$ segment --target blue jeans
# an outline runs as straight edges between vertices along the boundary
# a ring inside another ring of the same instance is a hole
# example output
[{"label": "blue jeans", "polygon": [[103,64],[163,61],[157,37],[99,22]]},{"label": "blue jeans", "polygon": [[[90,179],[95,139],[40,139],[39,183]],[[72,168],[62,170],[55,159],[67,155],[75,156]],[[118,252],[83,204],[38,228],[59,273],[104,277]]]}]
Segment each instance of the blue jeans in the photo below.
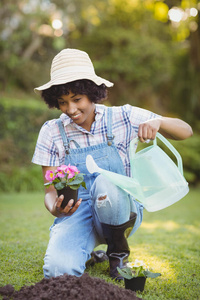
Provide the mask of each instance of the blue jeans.
[{"label": "blue jeans", "polygon": [[102,175],[99,175],[94,182],[90,190],[91,198],[83,200],[80,206],[73,215],[55,219],[54,223],[50,229],[50,239],[44,260],[44,274],[46,278],[54,277],[65,274],[81,276],[85,269],[85,264],[94,248],[100,244],[105,243],[102,232],[101,223],[116,225],[122,224],[129,220],[131,210],[132,211],[137,213],[137,219],[130,235],[132,235],[139,227],[142,221],[143,211],[143,206],[131,197],[121,189],[105,179]]}]

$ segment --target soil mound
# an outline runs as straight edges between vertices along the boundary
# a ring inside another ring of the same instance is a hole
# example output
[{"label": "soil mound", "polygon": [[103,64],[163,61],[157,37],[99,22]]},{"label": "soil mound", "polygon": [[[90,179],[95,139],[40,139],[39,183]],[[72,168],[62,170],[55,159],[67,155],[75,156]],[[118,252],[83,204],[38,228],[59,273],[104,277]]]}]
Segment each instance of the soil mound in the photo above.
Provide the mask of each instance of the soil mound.
[{"label": "soil mound", "polygon": [[0,289],[0,295],[2,295],[4,300],[12,299],[25,300],[66,300],[116,300],[143,300],[137,297],[135,292],[121,288],[113,284],[105,282],[104,280],[97,278],[90,277],[86,272],[83,276],[79,277],[69,275],[65,274],[61,276],[49,279],[43,279],[39,282],[34,285],[30,286],[26,286],[22,287],[19,291],[15,291],[12,285],[7,285],[1,288]]}]

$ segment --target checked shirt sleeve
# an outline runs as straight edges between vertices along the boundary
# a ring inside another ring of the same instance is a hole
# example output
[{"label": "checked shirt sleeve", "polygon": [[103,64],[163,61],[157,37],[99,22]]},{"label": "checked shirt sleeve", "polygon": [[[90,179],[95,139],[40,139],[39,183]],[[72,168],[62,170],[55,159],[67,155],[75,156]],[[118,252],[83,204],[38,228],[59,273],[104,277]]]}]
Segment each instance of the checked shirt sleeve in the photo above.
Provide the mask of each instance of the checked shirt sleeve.
[{"label": "checked shirt sleeve", "polygon": [[47,121],[42,127],[39,133],[38,139],[36,145],[34,154],[32,160],[33,163],[43,166],[59,166],[59,163],[58,152],[52,137],[50,123],[49,125],[49,121]]},{"label": "checked shirt sleeve", "polygon": [[148,110],[133,106],[132,106],[128,104],[123,106],[128,116],[132,127],[137,134],[138,132],[138,128],[140,124],[151,119],[157,118],[161,118],[161,116]]}]

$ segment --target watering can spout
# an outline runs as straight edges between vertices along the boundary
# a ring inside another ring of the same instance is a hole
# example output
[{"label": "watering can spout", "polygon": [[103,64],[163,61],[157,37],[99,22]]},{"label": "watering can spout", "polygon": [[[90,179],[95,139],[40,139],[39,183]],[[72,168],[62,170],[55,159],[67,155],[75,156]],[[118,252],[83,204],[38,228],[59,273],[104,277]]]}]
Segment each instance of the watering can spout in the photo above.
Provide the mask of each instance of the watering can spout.
[{"label": "watering can spout", "polygon": [[92,174],[96,172],[99,173],[101,173],[102,169],[98,167],[98,166],[95,162],[92,156],[91,155],[87,155],[86,160],[86,165],[89,172],[90,173]]},{"label": "watering can spout", "polygon": [[142,202],[144,199],[143,193],[140,185],[138,181],[133,178],[129,177],[119,174],[109,171],[102,169],[96,164],[92,156],[90,155],[89,154],[86,158],[86,165],[88,170],[91,174],[96,172],[101,174],[109,180],[114,184],[121,188],[125,191],[130,194],[140,202]]}]

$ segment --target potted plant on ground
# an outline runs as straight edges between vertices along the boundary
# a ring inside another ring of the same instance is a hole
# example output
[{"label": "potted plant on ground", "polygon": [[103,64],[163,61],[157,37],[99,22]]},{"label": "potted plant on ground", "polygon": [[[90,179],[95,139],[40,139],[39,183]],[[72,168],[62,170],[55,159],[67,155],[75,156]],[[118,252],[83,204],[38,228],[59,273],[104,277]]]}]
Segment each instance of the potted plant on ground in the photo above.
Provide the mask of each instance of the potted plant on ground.
[{"label": "potted plant on ground", "polygon": [[64,199],[61,206],[63,208],[66,206],[70,199],[74,199],[74,201],[73,206],[74,206],[77,200],[78,189],[81,185],[82,186],[86,189],[86,185],[84,181],[84,174],[80,173],[76,166],[72,166],[69,164],[68,166],[64,165],[61,165],[61,166],[57,168],[55,172],[48,170],[46,172],[45,177],[48,182],[44,184],[47,188],[51,185],[53,185],[57,191],[58,197],[62,194],[64,195]]},{"label": "potted plant on ground", "polygon": [[144,262],[140,260],[137,259],[133,262],[131,262],[127,263],[126,267],[121,269],[119,268],[117,268],[118,272],[124,277],[125,284],[125,288],[128,289],[135,291],[141,291],[141,293],[144,289],[145,284],[146,280],[147,277],[154,278],[155,278],[161,275],[160,273],[154,273],[148,270],[148,268]]}]

